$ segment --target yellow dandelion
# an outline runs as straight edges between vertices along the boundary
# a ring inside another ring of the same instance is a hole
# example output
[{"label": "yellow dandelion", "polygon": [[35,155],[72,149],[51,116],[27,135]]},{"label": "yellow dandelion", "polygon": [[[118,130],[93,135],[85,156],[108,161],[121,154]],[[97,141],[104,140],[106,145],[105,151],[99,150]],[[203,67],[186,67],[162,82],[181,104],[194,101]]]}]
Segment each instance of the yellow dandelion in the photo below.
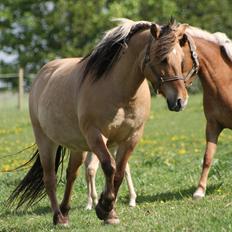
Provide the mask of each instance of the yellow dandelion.
[{"label": "yellow dandelion", "polygon": [[186,150],[183,148],[182,148],[178,150],[178,154],[181,155],[182,155],[186,154]]},{"label": "yellow dandelion", "polygon": [[2,172],[6,172],[10,170],[10,166],[8,165],[3,165],[2,170]]},{"label": "yellow dandelion", "polygon": [[172,136],[171,139],[171,141],[175,141],[178,140],[177,136]]}]

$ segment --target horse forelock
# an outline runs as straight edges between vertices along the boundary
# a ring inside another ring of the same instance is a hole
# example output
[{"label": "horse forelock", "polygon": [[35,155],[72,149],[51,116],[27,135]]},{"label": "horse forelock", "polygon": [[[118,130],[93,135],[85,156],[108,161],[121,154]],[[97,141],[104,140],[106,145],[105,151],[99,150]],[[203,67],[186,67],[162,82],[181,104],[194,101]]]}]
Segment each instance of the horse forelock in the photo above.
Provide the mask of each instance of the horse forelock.
[{"label": "horse forelock", "polygon": [[201,28],[194,27],[190,26],[192,27],[187,28],[186,32],[195,37],[201,38],[214,43],[218,45],[223,47],[229,59],[232,61],[232,42],[227,36],[225,33],[218,32],[214,33],[211,33],[205,30],[199,29]]},{"label": "horse forelock", "polygon": [[85,57],[84,59],[88,58],[87,64],[86,64],[83,76],[85,77],[91,71],[94,80],[100,79],[108,70],[110,70],[114,63],[118,60],[120,53],[121,49],[125,46],[133,35],[139,31],[150,28],[151,22],[145,21],[133,21],[128,19],[121,18],[112,20],[119,22],[119,25],[106,32],[102,39],[93,50],[91,54]]},{"label": "horse forelock", "polygon": [[151,51],[151,55],[154,56],[160,61],[164,60],[173,49],[177,41],[176,33],[177,25],[175,24],[169,25],[171,24],[161,27],[161,30],[159,38],[155,41],[154,46],[153,46]]}]

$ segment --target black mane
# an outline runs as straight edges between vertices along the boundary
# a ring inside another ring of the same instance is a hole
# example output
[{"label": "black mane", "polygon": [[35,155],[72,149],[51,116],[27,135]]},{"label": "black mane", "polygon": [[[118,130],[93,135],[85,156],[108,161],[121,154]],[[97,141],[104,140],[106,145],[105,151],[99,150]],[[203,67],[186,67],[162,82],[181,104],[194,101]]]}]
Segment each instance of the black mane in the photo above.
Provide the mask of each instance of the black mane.
[{"label": "black mane", "polygon": [[131,37],[137,32],[145,29],[149,29],[150,27],[150,23],[148,22],[138,22],[131,26],[129,33],[128,32],[125,36],[123,33],[123,29],[124,25],[119,26],[113,29],[111,29],[115,31],[109,36],[107,36],[103,37],[102,41],[97,45],[90,55],[88,55],[82,59],[82,61],[88,59],[87,63],[84,70],[83,77],[84,79],[87,75],[87,74],[91,72],[94,81],[95,81],[103,77],[105,73],[111,69],[114,64],[118,61],[121,49],[125,46],[127,46],[128,43]]}]

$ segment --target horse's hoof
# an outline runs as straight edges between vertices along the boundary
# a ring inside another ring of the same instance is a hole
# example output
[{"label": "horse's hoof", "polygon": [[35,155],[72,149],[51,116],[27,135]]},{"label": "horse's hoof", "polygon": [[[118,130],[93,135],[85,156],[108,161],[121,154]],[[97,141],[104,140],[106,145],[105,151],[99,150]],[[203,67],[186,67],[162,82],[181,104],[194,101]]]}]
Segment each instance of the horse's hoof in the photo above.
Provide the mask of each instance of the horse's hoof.
[{"label": "horse's hoof", "polygon": [[111,219],[107,219],[103,222],[106,224],[112,225],[116,225],[120,223],[120,220],[117,218],[113,218]]},{"label": "horse's hoof", "polygon": [[65,227],[68,228],[69,226],[69,222],[68,221],[64,223],[58,223],[57,226]]},{"label": "horse's hoof", "polygon": [[70,226],[69,225],[69,220],[67,216],[66,217],[61,214],[63,213],[55,213],[53,217],[53,224],[56,225],[60,225],[66,227]]},{"label": "horse's hoof", "polygon": [[201,199],[205,197],[205,191],[204,191],[200,189],[196,190],[196,191],[193,195],[193,199],[194,199],[196,200]]},{"label": "horse's hoof", "polygon": [[107,216],[107,217],[104,221],[105,224],[108,224],[115,225],[120,223],[120,221],[114,209],[112,209]]}]

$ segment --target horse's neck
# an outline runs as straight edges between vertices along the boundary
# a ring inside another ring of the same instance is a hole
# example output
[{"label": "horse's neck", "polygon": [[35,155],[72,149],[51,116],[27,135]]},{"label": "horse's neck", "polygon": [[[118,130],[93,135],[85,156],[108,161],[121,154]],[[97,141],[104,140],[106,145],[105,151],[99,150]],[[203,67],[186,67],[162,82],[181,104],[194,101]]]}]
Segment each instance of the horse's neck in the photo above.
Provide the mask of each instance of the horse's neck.
[{"label": "horse's neck", "polygon": [[118,62],[114,66],[110,73],[111,77],[109,80],[113,86],[117,86],[121,93],[122,93],[127,97],[133,97],[136,93],[145,79],[145,77],[141,69],[145,54],[146,45],[149,39],[149,35],[148,31],[144,31],[136,34],[130,40],[127,48],[122,51],[122,54]]},{"label": "horse's neck", "polygon": [[231,69],[232,61],[231,63],[224,53],[223,55],[220,46],[212,42],[203,39],[195,38],[195,42],[197,47],[197,52],[199,57],[200,65],[199,74],[202,84],[204,90],[206,91],[210,91],[211,93],[212,94],[217,92],[221,89],[222,90],[224,86],[231,86],[232,88],[232,67]]}]

